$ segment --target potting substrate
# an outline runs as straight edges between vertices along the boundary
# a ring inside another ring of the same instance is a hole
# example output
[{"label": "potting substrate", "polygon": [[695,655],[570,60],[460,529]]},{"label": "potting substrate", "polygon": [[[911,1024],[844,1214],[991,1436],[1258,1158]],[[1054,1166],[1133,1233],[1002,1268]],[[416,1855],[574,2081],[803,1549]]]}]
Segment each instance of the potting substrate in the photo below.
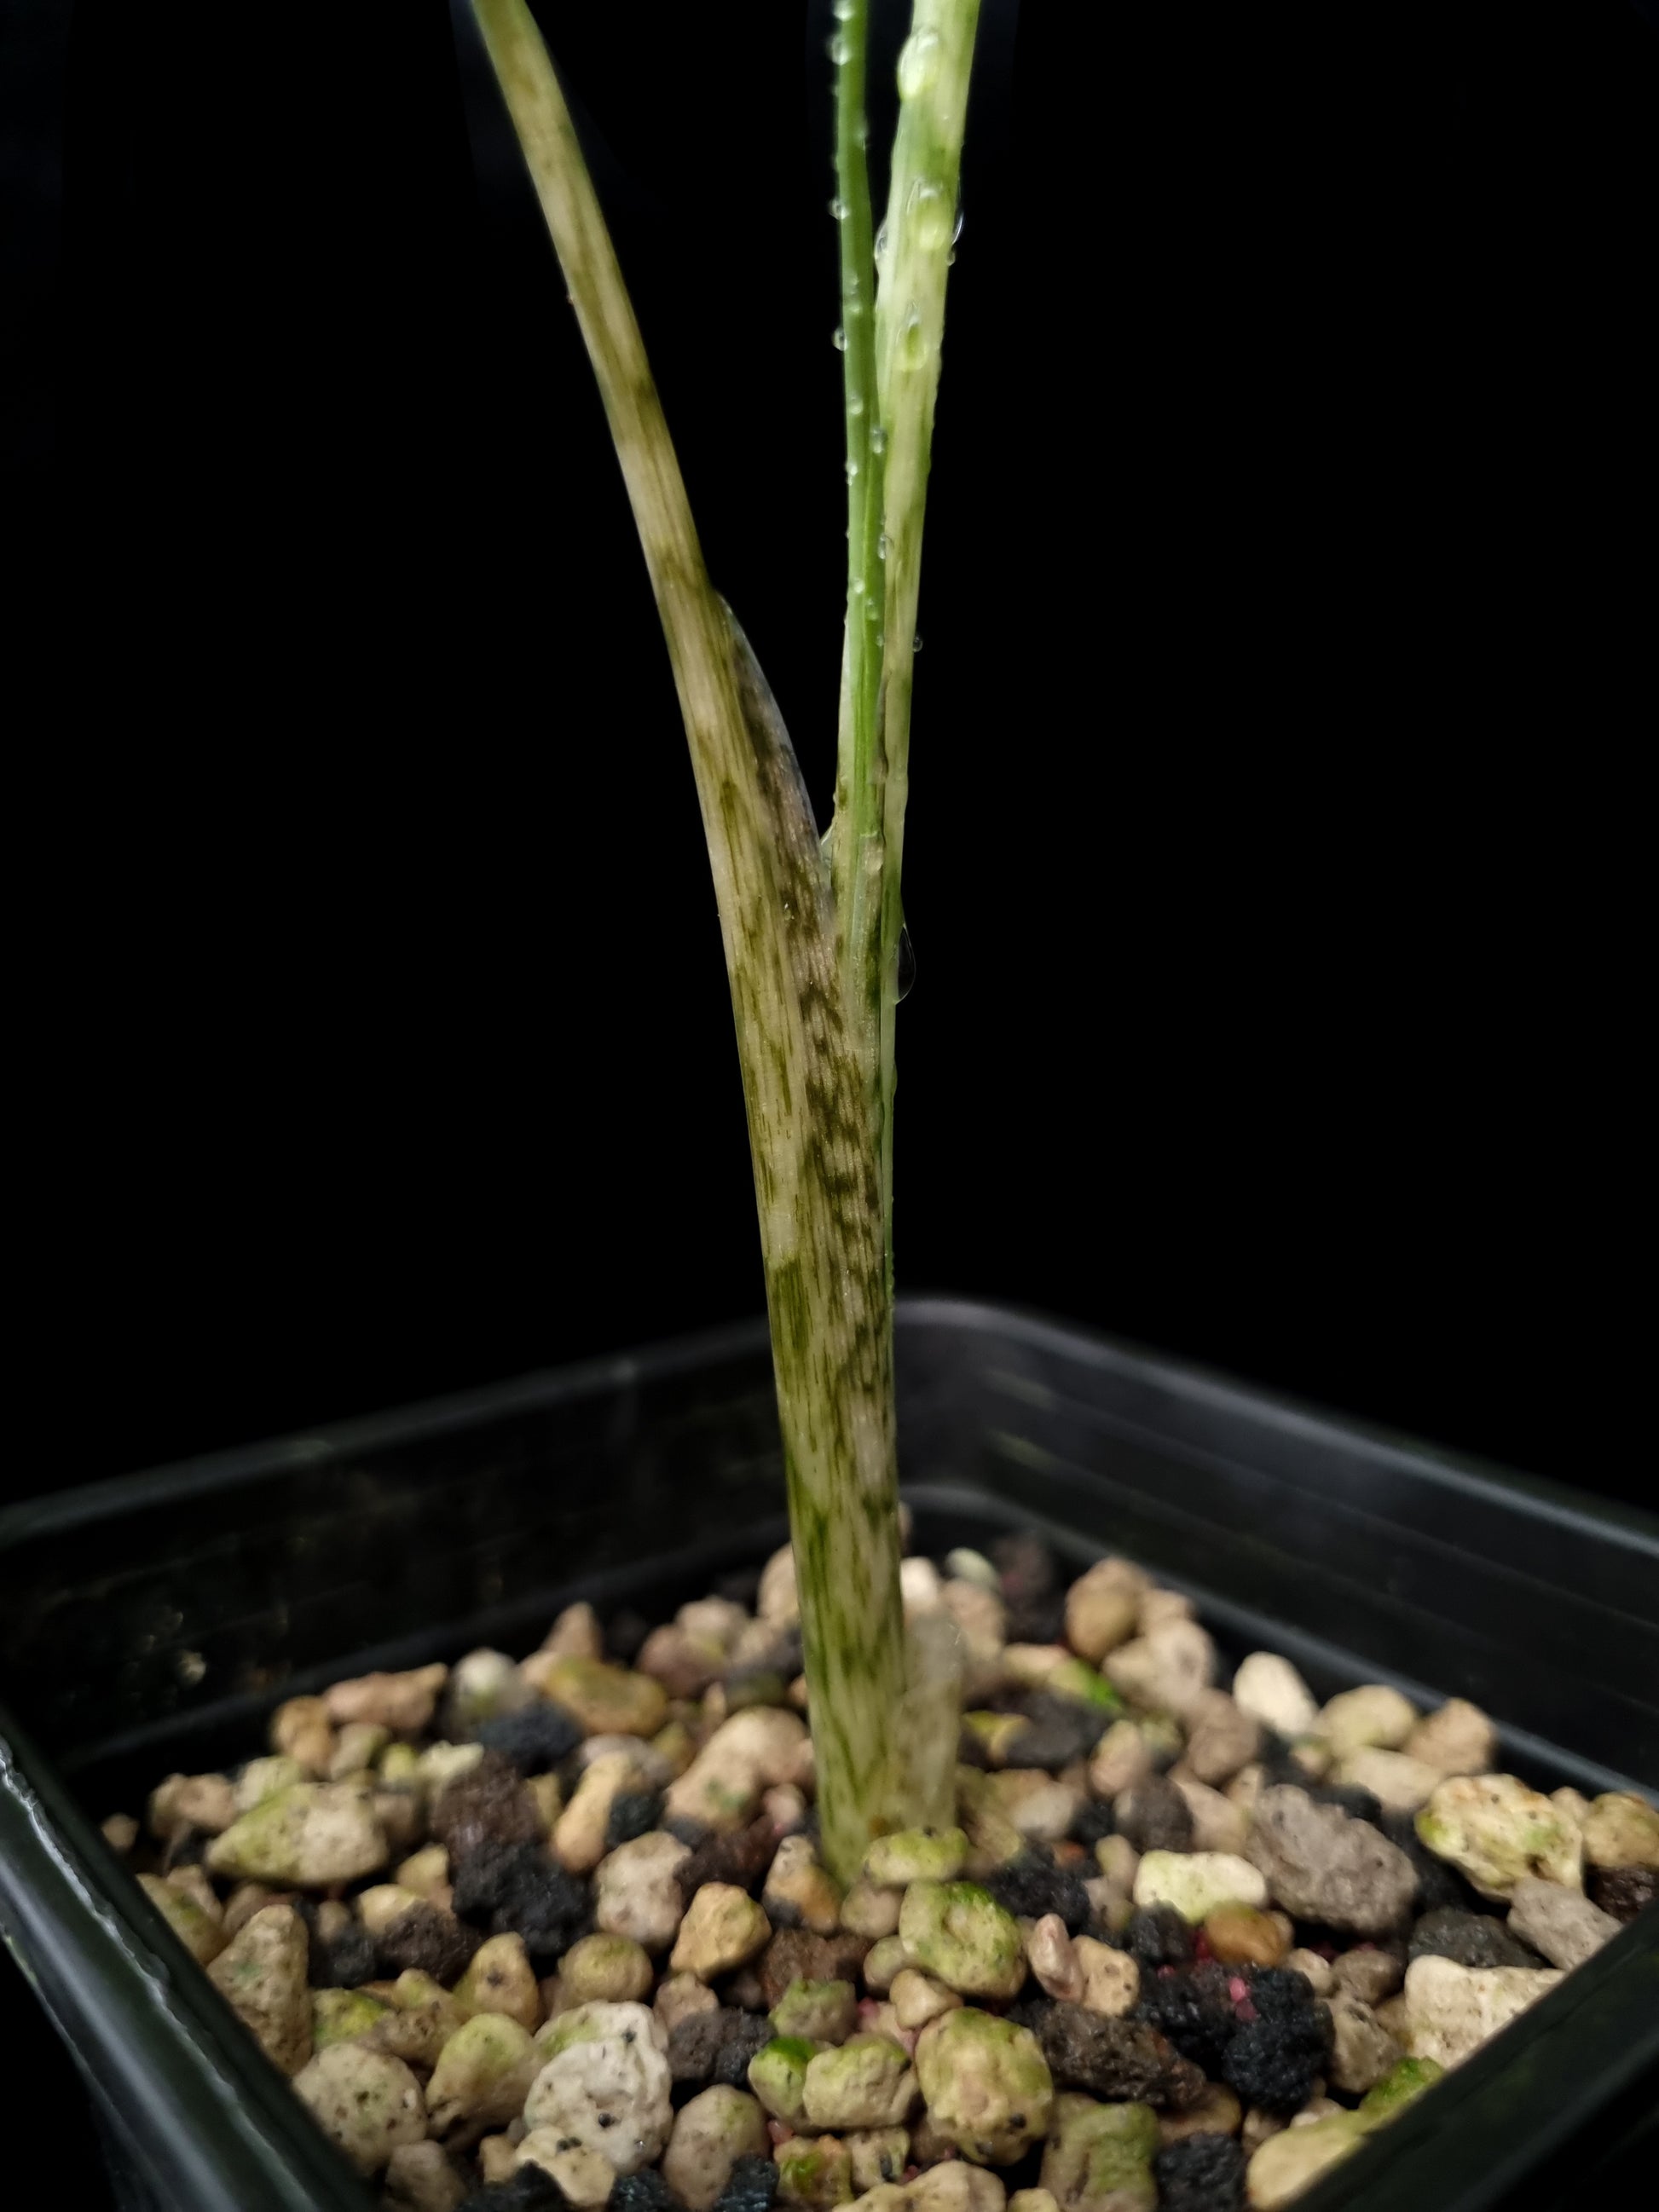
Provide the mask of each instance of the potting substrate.
[{"label": "potting substrate", "polygon": [[1288,1658],[1255,1650],[1229,1667],[1188,1598],[1115,1556],[1070,1579],[1040,1536],[1012,1533],[988,1547],[903,1561],[906,1613],[951,1615],[965,1657],[956,1826],[881,1836],[848,1889],[818,1862],[793,1564],[787,1547],[659,1620],[569,1605],[528,1657],[480,1648],[457,1661],[350,1679],[282,1704],[240,1767],[158,1778],[147,1805],[112,1812],[104,1835],[340,2154],[403,2212],[611,2204],[618,2212],[1223,2212],[1291,2203],[1651,1906],[1659,1884],[1659,1812],[1634,1792],[1545,1791],[1500,1770],[1493,1723],[1463,1698],[1426,1711],[1380,1681],[1317,1701]]}]

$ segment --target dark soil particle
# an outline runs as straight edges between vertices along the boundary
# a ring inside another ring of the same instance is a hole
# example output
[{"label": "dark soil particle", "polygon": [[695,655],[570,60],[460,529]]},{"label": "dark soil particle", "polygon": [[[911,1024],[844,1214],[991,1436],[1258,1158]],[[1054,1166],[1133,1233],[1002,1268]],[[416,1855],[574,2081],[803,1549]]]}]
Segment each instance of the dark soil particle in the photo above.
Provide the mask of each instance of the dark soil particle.
[{"label": "dark soil particle", "polygon": [[313,1929],[310,1932],[308,1977],[312,1987],[353,1989],[375,1978],[379,1971],[377,1945],[367,1929],[355,1924],[329,1942],[323,1941]]},{"label": "dark soil particle", "polygon": [[471,1852],[455,1866],[453,1878],[454,1910],[460,1917],[485,1924],[492,1934],[519,1933],[532,1961],[553,1963],[587,1927],[591,1906],[587,1886],[553,1864],[536,1845],[485,1843]]},{"label": "dark soil particle", "polygon": [[1164,2034],[1181,2054],[1217,2077],[1227,2045],[1244,2023],[1231,1987],[1243,1978],[1212,1961],[1185,1970],[1151,1975],[1143,1981],[1140,1999],[1133,2015]]},{"label": "dark soil particle", "polygon": [[520,2166],[509,2181],[490,2185],[467,2196],[457,2208],[457,2212],[562,2212],[567,2203],[562,2190],[544,2168],[532,2163]]},{"label": "dark soil particle", "polygon": [[1006,1764],[1012,1765],[1044,1768],[1055,1771],[1091,1753],[1112,1717],[1100,1707],[1044,1692],[1030,1692],[1020,1701],[1026,1724],[1012,1739]]},{"label": "dark soil particle", "polygon": [[1588,1890],[1593,1902],[1616,1919],[1626,1923],[1635,1919],[1639,1913],[1653,1905],[1659,1894],[1659,1869],[1638,1865],[1608,1869],[1590,1869]]},{"label": "dark soil particle", "polygon": [[763,1814],[734,1833],[708,1835],[694,1847],[691,1856],[677,1870],[675,1878],[688,1905],[698,1888],[709,1881],[728,1884],[754,1892],[760,1886],[776,1854],[778,1834],[769,1817]]},{"label": "dark soil particle", "polygon": [[1158,2109],[1182,2109],[1198,2100],[1207,2087],[1201,2069],[1182,2055],[1164,2036],[1141,2021],[1107,2018],[1077,2005],[1059,2002],[1042,2002],[1020,2006],[1014,2015],[1036,2036],[1058,2089],[1079,2089],[1103,2100],[1142,2101]]},{"label": "dark soil particle", "polygon": [[635,2173],[618,2177],[612,2186],[607,2202],[612,2212],[678,2212],[678,2203],[657,2168],[648,2167]]},{"label": "dark soil particle", "polygon": [[672,2081],[699,2087],[713,2082],[746,2087],[747,2067],[758,2051],[772,2039],[774,2030],[766,2016],[723,2006],[719,2010],[699,2013],[679,2021],[670,2033],[667,2057]]},{"label": "dark soil particle", "polygon": [[1336,1806],[1351,1816],[1376,1826],[1379,1824],[1382,1810],[1380,1802],[1373,1793],[1358,1785],[1334,1784],[1305,1785],[1309,1796],[1316,1802]]},{"label": "dark soil particle", "polygon": [[521,1711],[481,1722],[473,1732],[475,1740],[508,1760],[520,1774],[526,1776],[550,1771],[568,1756],[583,1739],[580,1724],[560,1706],[543,1700]]},{"label": "dark soil particle", "polygon": [[770,2159],[746,2154],[734,2160],[729,2180],[715,2202],[714,2212],[769,2212],[776,2194],[778,2170]]},{"label": "dark soil particle", "polygon": [[769,2010],[776,2007],[792,1982],[798,1979],[814,1981],[846,1980],[860,1984],[864,1960],[871,1947],[869,1940],[842,1932],[828,1938],[797,1928],[775,1933],[757,1963],[763,1997]]},{"label": "dark soil particle", "polygon": [[483,1939],[454,1916],[424,1900],[408,1908],[380,1931],[374,1946],[382,1971],[390,1977],[410,1970],[422,1972],[448,1989],[464,1972]]},{"label": "dark soil particle", "polygon": [[1072,1824],[1069,1832],[1070,1838],[1080,1844],[1091,1852],[1095,1844],[1115,1832],[1115,1822],[1110,1806],[1103,1800],[1091,1797],[1085,1800]]},{"label": "dark soil particle", "polygon": [[997,1903],[1016,1917],[1036,1918],[1058,1913],[1071,1935],[1085,1930],[1091,1914],[1090,1900],[1082,1877],[1039,1854],[1027,1851],[1005,1867],[991,1871],[982,1885]]},{"label": "dark soil particle", "polygon": [[1315,2079],[1327,2061],[1330,2043],[1329,2014],[1323,2007],[1315,2006],[1274,2017],[1264,2016],[1243,2026],[1228,2044],[1222,2063],[1222,2077],[1246,2103],[1279,2115],[1289,2115],[1308,2101]]},{"label": "dark soil particle", "polygon": [[1425,1956],[1443,1956],[1465,1967],[1523,1966],[1532,1968],[1547,1963],[1495,1917],[1454,1909],[1441,1909],[1425,1914],[1417,1921],[1411,1932],[1407,1954],[1411,1960]]},{"label": "dark soil particle", "polygon": [[659,1826],[663,1802],[660,1792],[622,1792],[612,1802],[605,1840],[606,1852],[648,1832]]},{"label": "dark soil particle", "polygon": [[1244,2202],[1245,2154],[1241,2143],[1228,2136],[1206,2133],[1194,2135],[1164,2148],[1155,2155],[1153,2166],[1160,2212],[1240,2212]]},{"label": "dark soil particle", "polygon": [[1163,1776],[1152,1775],[1123,1793],[1113,1806],[1117,1829],[1140,1853],[1153,1850],[1186,1851],[1192,1847],[1194,1833],[1192,1813],[1176,1785]]},{"label": "dark soil particle", "polygon": [[1121,1939],[1122,1948],[1135,1958],[1144,1972],[1167,1966],[1182,1966],[1191,1962],[1193,1956],[1192,1932],[1180,1913],[1170,1905],[1159,1905],[1133,1913]]},{"label": "dark soil particle", "polygon": [[451,1780],[440,1793],[432,1809],[430,1826],[434,1838],[446,1846],[453,1866],[486,1843],[509,1844],[534,1844],[544,1832],[538,1810],[517,1768],[501,1751],[488,1749],[472,1768]]},{"label": "dark soil particle", "polygon": [[1419,1878],[1414,1907],[1420,1915],[1443,1909],[1472,1911],[1479,1907],[1476,1894],[1455,1868],[1430,1851],[1415,1832],[1414,1817],[1408,1813],[1384,1810],[1374,1825],[1410,1859]]}]

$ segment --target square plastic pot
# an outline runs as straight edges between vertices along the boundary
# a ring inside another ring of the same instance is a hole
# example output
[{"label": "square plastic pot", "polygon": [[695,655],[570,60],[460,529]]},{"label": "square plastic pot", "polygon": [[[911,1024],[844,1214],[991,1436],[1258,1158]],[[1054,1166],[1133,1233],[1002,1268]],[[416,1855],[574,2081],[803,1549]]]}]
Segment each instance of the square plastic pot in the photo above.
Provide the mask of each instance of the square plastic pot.
[{"label": "square plastic pot", "polygon": [[[578,1597],[662,1613],[783,1540],[782,1481],[765,1336],[757,1324],[14,1507],[0,1526],[0,1929],[82,2068],[106,2135],[118,2203],[175,2212],[363,2212],[374,2198],[346,2169],[102,1841],[99,1819],[136,1810],[164,1773],[231,1765],[261,1748],[273,1705],[348,1674],[456,1656],[479,1644],[531,1649],[557,1608]],[[996,1309],[931,1300],[901,1305],[897,1330],[902,1462],[920,1551],[1035,1527],[1074,1565],[1119,1549],[1194,1596],[1231,1662],[1255,1647],[1285,1652],[1322,1696],[1364,1680],[1393,1682],[1421,1704],[1466,1696],[1499,1721],[1503,1765],[1544,1788],[1655,1790],[1659,1784],[1659,1526],[1643,1516],[1335,1419],[1103,1340]],[[1499,2203],[1589,2201],[1597,2160],[1632,2152],[1659,2100],[1659,1915],[1648,1913],[1303,2201],[1309,2212],[1475,2212]]]}]

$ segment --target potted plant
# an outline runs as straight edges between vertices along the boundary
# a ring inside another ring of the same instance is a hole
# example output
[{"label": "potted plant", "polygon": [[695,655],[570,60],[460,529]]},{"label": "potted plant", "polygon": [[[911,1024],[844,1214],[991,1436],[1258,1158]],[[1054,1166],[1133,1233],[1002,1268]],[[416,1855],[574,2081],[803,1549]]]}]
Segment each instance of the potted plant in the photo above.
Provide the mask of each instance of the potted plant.
[{"label": "potted plant", "polygon": [[[149,2076],[107,2101],[152,2158],[137,2109],[200,2108],[169,2150],[179,2202],[348,2203],[350,2161],[399,2205],[819,2208],[866,2198],[872,2212],[999,2212],[1012,2178],[1032,2212],[1287,2203],[1334,2169],[1356,2203],[1389,2172],[1422,2202],[1423,2090],[1487,2146],[1515,2101],[1495,2033],[1522,2013],[1577,2111],[1573,2068],[1629,2069],[1647,1947],[1617,1933],[1652,1894],[1659,1818],[1595,1742],[1547,1793],[1501,1768],[1493,1723],[1468,1695],[1427,1711],[1421,1682],[1473,1689],[1482,1679],[1412,1510],[1452,1482],[1430,1464],[1041,1329],[935,1312],[910,1328],[957,1347],[951,1387],[1002,1517],[936,1479],[911,1486],[933,1538],[906,1577],[898,1492],[891,1196],[895,1015],[905,965],[902,874],[917,583],[977,0],[915,0],[884,223],[874,224],[865,155],[866,0],[836,0],[833,48],[849,553],[835,817],[821,841],[782,722],[740,629],[709,580],[633,313],[555,73],[525,0],[472,0],[598,375],[675,669],[717,892],[749,1116],[789,1536],[757,1578],[754,1534],[639,1456],[648,1435],[703,1473],[672,1359],[344,1432],[315,1451],[163,1478],[106,1521],[76,1502],[9,1523],[0,1553],[34,1562],[40,1594],[15,1608],[36,1677],[66,1629],[97,1644],[89,1590],[122,1587],[93,1772],[148,1801],[105,1824],[143,1890],[112,1889],[112,1947],[83,1914],[85,1824],[20,1735],[6,1769],[11,1936],[55,1988],[103,1983]],[[659,1557],[677,1533],[714,1546],[646,1587],[599,1544],[537,1653],[502,1651],[548,1587],[532,1533],[526,1581],[497,1555],[524,1514],[522,1468],[502,1447],[607,1394],[624,1403],[612,1454]],[[1354,1633],[1361,1679],[1332,1659],[1333,1631],[1364,1607],[1338,1498],[1304,1506],[1325,1573],[1258,1516],[1321,1468],[1336,1491],[1411,1499],[1372,1515],[1436,1625],[1413,1652],[1386,1605]],[[453,1553],[489,1528],[497,1564],[470,1581],[441,1560],[419,1633],[367,1595],[408,1500],[444,1498]],[[233,1537],[236,1572],[188,1627],[130,1521],[196,1496]],[[1568,1544],[1566,1510],[1467,1475],[1462,1577],[1486,1607],[1545,1528]],[[272,1623],[325,1591],[275,1556],[326,1521],[366,1590],[272,1696]],[[216,1668],[238,1687],[199,1727],[197,1770],[143,1775],[179,1700]],[[737,1342],[698,1355],[722,1382],[721,1437],[756,1396],[755,1346]],[[255,1485],[283,1486],[275,1549],[241,1538],[236,1512]],[[1640,1542],[1577,1530],[1602,1571],[1635,1580]],[[92,1526],[103,1562],[41,1565],[70,1531]],[[1081,1488],[1103,1433],[1124,1446],[1112,1487]],[[188,1948],[261,2045],[238,2044]],[[914,1441],[966,1434],[912,1408]],[[1552,1638],[1573,1646],[1573,1600],[1559,1592]],[[84,1677],[36,1700],[62,1723]],[[1215,1630],[1243,1661],[1223,1688]],[[1053,1523],[1060,1552],[1005,1520]],[[992,1371],[963,1371],[976,1328]],[[1552,1711],[1538,1683],[1512,1709]]]}]

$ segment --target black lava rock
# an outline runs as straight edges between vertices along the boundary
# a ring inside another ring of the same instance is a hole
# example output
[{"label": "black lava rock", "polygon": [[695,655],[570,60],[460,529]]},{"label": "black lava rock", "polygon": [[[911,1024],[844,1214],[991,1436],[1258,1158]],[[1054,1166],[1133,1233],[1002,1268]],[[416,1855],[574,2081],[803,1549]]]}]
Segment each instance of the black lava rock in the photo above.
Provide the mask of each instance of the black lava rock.
[{"label": "black lava rock", "polygon": [[1177,1786],[1163,1776],[1153,1774],[1121,1794],[1113,1808],[1118,1831],[1139,1851],[1159,1850],[1184,1851],[1192,1848],[1194,1834],[1192,1813]]},{"label": "black lava rock", "polygon": [[732,1834],[709,1834],[694,1847],[691,1855],[676,1871],[675,1878],[688,1905],[698,1888],[708,1882],[729,1884],[755,1893],[761,1886],[776,1853],[779,1836],[769,1817],[764,1814]]},{"label": "black lava rock", "polygon": [[1072,1824],[1069,1832],[1070,1838],[1091,1850],[1096,1844],[1115,1832],[1115,1821],[1110,1805],[1099,1798],[1089,1797],[1085,1800]]},{"label": "black lava rock", "polygon": [[1229,2042],[1222,2059],[1221,2077],[1246,2103],[1280,2115],[1293,2112],[1308,2101],[1314,2081],[1325,2065],[1329,2048],[1329,2014],[1318,2006],[1297,2009],[1286,2017],[1261,2017],[1243,2026]]},{"label": "black lava rock", "polygon": [[458,1916],[486,1925],[491,1934],[519,1933],[532,1961],[551,1963],[587,1928],[592,1902],[586,1885],[556,1866],[536,1845],[485,1843],[471,1852],[455,1866],[453,1880],[453,1905]]},{"label": "black lava rock", "polygon": [[1440,1955],[1468,1968],[1504,1966],[1540,1967],[1547,1962],[1514,1936],[1502,1921],[1490,1915],[1443,1908],[1422,1916],[1414,1924],[1408,1942],[1407,1960]]},{"label": "black lava rock", "polygon": [[1243,1974],[1249,1988],[1249,2001],[1261,2015],[1270,2019],[1288,2020],[1302,2014],[1319,2018],[1319,2002],[1307,1977],[1298,1970],[1279,1966],[1248,1968]]},{"label": "black lava rock", "polygon": [[1154,2157],[1153,2166],[1160,2212],[1240,2212],[1244,2202],[1245,2154],[1238,2141],[1225,2135],[1202,2133],[1191,2136],[1163,2148]]},{"label": "black lava rock", "polygon": [[520,2167],[509,2180],[489,2185],[467,2196],[457,2209],[457,2212],[562,2212],[567,2203],[562,2191],[544,2168],[531,2162]]},{"label": "black lava rock", "polygon": [[728,2182],[715,2202],[714,2212],[769,2212],[775,2197],[779,2171],[772,2160],[757,2155],[743,2155],[734,2160]]},{"label": "black lava rock", "polygon": [[1050,1913],[1057,1913],[1073,1936],[1085,1930],[1091,1906],[1081,1877],[1042,1855],[1027,1851],[1004,1867],[992,1870],[981,1885],[998,1904],[1017,1917],[1038,1918]]},{"label": "black lava rock", "polygon": [[446,1846],[453,1866],[485,1842],[514,1844],[538,1843],[544,1833],[540,1814],[516,1766],[500,1751],[486,1748],[480,1761],[447,1783],[437,1796],[429,1818],[433,1838]]},{"label": "black lava rock", "polygon": [[1112,1717],[1100,1707],[1078,1699],[1036,1691],[1023,1697],[1020,1705],[1027,1723],[1010,1741],[1006,1764],[1024,1767],[1040,1767],[1057,1771],[1091,1753]]},{"label": "black lava rock", "polygon": [[424,1972],[447,1989],[459,1980],[479,1947],[481,1936],[455,1916],[424,1900],[408,1908],[384,1928],[374,1941],[380,1967],[389,1978],[410,1970]]},{"label": "black lava rock", "polygon": [[1022,2023],[1029,2027],[1041,2045],[1057,2088],[1078,2089],[1103,2100],[1145,2101],[1157,2109],[1181,2109],[1196,2101],[1206,2087],[1200,2069],[1186,2058],[1160,2033],[1140,2021],[1104,2017],[1076,2004],[1056,2002],[1020,2007]]},{"label": "black lava rock", "polygon": [[1384,1810],[1373,1824],[1411,1860],[1419,1879],[1414,1908],[1420,1915],[1443,1909],[1473,1912],[1480,1909],[1481,1901],[1454,1867],[1429,1850],[1416,1832],[1413,1815],[1405,1812]]},{"label": "black lava rock", "polygon": [[1376,1826],[1380,1823],[1382,1808],[1380,1802],[1373,1793],[1358,1785],[1334,1784],[1315,1784],[1305,1782],[1303,1785],[1310,1798],[1316,1802],[1337,1806],[1350,1815]]},{"label": "black lava rock", "polygon": [[1659,1869],[1633,1865],[1607,1869],[1595,1868],[1589,1870],[1589,1893],[1593,1902],[1621,1923],[1629,1923],[1659,1899]]},{"label": "black lava rock", "polygon": [[1149,1975],[1144,1980],[1133,2016],[1162,2033],[1185,2057],[1212,2076],[1218,2075],[1224,2051],[1244,2022],[1229,1985],[1237,1978],[1225,1966],[1206,1961],[1189,1969]]},{"label": "black lava rock", "polygon": [[1161,1905],[1133,1913],[1121,1938],[1121,1947],[1133,1957],[1145,1972],[1166,1966],[1182,1966],[1190,1963],[1193,1957],[1193,1936],[1187,1922],[1171,1905]]},{"label": "black lava rock", "polygon": [[617,2212],[680,2212],[678,2203],[658,2169],[649,2166],[639,2172],[618,2178],[612,2185],[607,2203]]},{"label": "black lava rock", "polygon": [[745,2087],[749,2063],[772,2038],[775,2031],[765,2015],[723,2006],[718,2010],[698,2013],[679,2021],[670,2033],[667,2057],[673,2081],[700,2086],[712,2082]]},{"label": "black lava rock", "polygon": [[607,1852],[654,1830],[659,1821],[663,1805],[662,1793],[654,1791],[622,1792],[612,1801],[605,1840]]},{"label": "black lava rock", "polygon": [[521,1711],[501,1715],[477,1724],[473,1739],[501,1755],[524,1776],[548,1771],[566,1759],[583,1740],[583,1730],[574,1717],[555,1704],[540,1700]]},{"label": "black lava rock", "polygon": [[308,1978],[312,1986],[319,1988],[355,1988],[375,1978],[379,1971],[377,1943],[366,1929],[355,1923],[331,1940],[325,1941],[313,1929],[310,1936]]}]

